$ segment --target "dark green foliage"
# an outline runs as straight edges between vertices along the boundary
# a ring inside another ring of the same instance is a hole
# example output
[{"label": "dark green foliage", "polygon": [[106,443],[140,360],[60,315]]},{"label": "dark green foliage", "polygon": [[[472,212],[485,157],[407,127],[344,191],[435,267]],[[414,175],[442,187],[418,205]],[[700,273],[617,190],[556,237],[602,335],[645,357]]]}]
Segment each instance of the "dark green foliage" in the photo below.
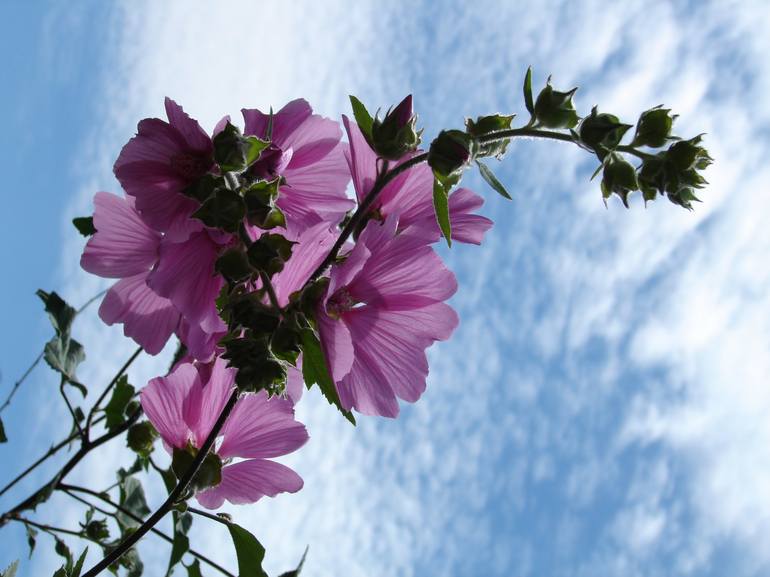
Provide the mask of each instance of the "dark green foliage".
[{"label": "dark green foliage", "polygon": [[93,217],[77,217],[72,220],[73,224],[80,234],[85,237],[89,237],[97,232],[94,226]]},{"label": "dark green foliage", "polygon": [[574,88],[566,92],[562,92],[554,90],[550,83],[550,77],[547,84],[539,94],[534,105],[534,114],[538,124],[548,128],[572,128],[578,123],[579,119],[572,100],[577,88]]},{"label": "dark green foliage", "polygon": [[245,529],[233,523],[229,522],[228,527],[236,552],[238,563],[238,573],[239,577],[268,577],[262,568],[265,552],[264,548],[254,535]]},{"label": "dark green foliage", "polygon": [[308,388],[315,384],[317,384],[322,393],[329,403],[337,407],[347,420],[355,426],[355,419],[351,412],[344,409],[341,405],[334,381],[332,380],[320,342],[313,329],[307,328],[301,331],[302,365],[303,378]]},{"label": "dark green foliage", "polygon": [[122,375],[116,382],[112,395],[104,410],[106,418],[105,426],[108,430],[112,430],[125,422],[127,414],[126,410],[135,392],[134,387],[128,383],[127,375]]}]

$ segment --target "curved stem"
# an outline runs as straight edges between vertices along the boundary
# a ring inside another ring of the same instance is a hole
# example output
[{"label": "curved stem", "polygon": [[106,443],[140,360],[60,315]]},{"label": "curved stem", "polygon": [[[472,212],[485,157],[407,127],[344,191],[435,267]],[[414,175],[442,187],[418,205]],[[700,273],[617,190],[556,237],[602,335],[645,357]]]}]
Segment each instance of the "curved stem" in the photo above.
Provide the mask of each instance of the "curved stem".
[{"label": "curved stem", "polygon": [[[93,508],[100,513],[115,518],[117,511],[139,523],[143,522],[142,518],[137,516],[130,511],[121,506],[102,494],[84,487],[64,484],[60,484],[58,488],[72,498],[88,506]],[[217,570],[228,577],[236,577],[224,568],[204,555],[193,549],[188,549],[188,553],[202,562]],[[87,494],[100,500],[110,506],[115,508],[116,512],[111,512],[97,506],[82,498],[75,494],[76,492]],[[174,539],[165,533],[153,527],[150,531],[160,537],[167,542],[173,544]]]},{"label": "curved stem", "polygon": [[641,159],[650,159],[655,157],[655,155],[647,153],[640,151],[633,147],[629,145],[620,145],[614,150],[627,153],[636,156]]},{"label": "curved stem", "polygon": [[283,310],[279,303],[275,290],[273,286],[269,275],[264,271],[260,271],[259,275],[263,285],[267,293],[271,304],[280,314]]},{"label": "curved stem", "polygon": [[74,425],[77,430],[79,435],[84,443],[86,440],[86,434],[81,426],[73,407],[70,402],[66,393],[65,388],[66,383],[67,385],[67,380],[62,376],[59,387],[60,393],[69,411],[73,421]]},{"label": "curved stem", "polygon": [[313,272],[302,288],[305,288],[319,277],[333,263],[344,244],[370,210],[374,202],[386,185],[401,173],[427,160],[428,153],[420,153],[392,169],[379,175],[373,187],[343,229],[329,253]]},{"label": "curved stem", "polygon": [[569,142],[576,142],[572,135],[553,131],[539,129],[525,126],[520,128],[495,131],[479,137],[476,140],[481,143],[490,143],[515,137],[526,136],[538,138],[544,138]]},{"label": "curved stem", "polygon": [[15,516],[10,519],[36,528],[49,533],[59,533],[74,536],[88,540],[92,540],[82,532],[78,532],[73,530],[56,527],[39,523],[24,517],[19,516]]},{"label": "curved stem", "polygon": [[187,510],[191,513],[204,517],[224,525],[226,526],[230,526],[230,523],[225,519],[217,515],[208,512],[203,510],[188,506]]},{"label": "curved stem", "polygon": [[182,495],[193,478],[207,455],[238,399],[238,391],[236,388],[231,395],[213,427],[189,468],[179,480],[176,486],[163,503],[142,525],[124,539],[121,543],[90,570],[84,573],[82,577],[93,577],[108,567],[130,549],[153,527],[167,514]]}]

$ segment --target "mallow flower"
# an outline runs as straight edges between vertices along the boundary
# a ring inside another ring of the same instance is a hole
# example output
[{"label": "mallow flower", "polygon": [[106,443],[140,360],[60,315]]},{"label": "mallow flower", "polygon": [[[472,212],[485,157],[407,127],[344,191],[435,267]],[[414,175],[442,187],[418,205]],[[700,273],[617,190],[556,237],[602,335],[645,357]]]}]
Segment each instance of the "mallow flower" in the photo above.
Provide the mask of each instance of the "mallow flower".
[{"label": "mallow flower", "polygon": [[341,142],[342,132],[337,122],[313,113],[311,106],[302,98],[290,102],[271,116],[256,109],[242,109],[245,125],[244,134],[272,140],[271,145],[249,169],[251,176],[268,180],[281,176],[284,180],[279,189],[279,197],[276,204],[285,214],[289,233],[296,234],[322,221],[335,226],[354,205],[353,201],[348,199],[345,191],[350,178],[344,155],[347,145]]},{"label": "mallow flower", "polygon": [[323,350],[342,405],[368,415],[397,416],[399,409],[397,398],[414,403],[425,390],[428,365],[425,351],[434,341],[448,339],[458,323],[458,317],[453,309],[444,303],[457,289],[456,279],[429,245],[433,239],[433,231],[417,226],[411,226],[398,233],[399,224],[396,216],[390,216],[382,223],[373,219],[369,222],[342,263],[332,267],[328,287],[317,309],[317,322]]},{"label": "mallow flower", "polygon": [[[372,208],[371,215],[381,220],[393,215],[398,217],[400,230],[415,224],[429,232],[432,243],[440,239],[441,233],[435,215],[433,204],[433,174],[427,163],[422,163],[397,176],[383,188]],[[483,198],[466,188],[459,188],[450,194],[448,203],[452,230],[452,239],[460,242],[480,244],[486,231],[493,225],[491,220],[475,213],[484,203]],[[346,156],[358,201],[362,202],[374,185],[378,172],[378,158],[367,142],[357,124],[343,115],[343,121],[348,135],[349,147]],[[407,155],[399,164],[409,159]]]},{"label": "mallow flower", "polygon": [[[214,461],[215,484],[196,493],[197,500],[204,508],[215,509],[221,507],[225,500],[235,504],[253,503],[265,496],[274,496],[282,492],[295,493],[303,487],[303,480],[292,469],[269,459],[290,453],[301,447],[309,439],[304,425],[294,419],[293,403],[287,399],[279,397],[268,398],[265,390],[258,393],[247,393],[240,397],[222,429],[209,462]],[[152,379],[140,394],[141,405],[145,413],[160,435],[167,450],[172,454],[182,452],[192,456],[204,442],[234,389],[235,369],[227,368],[224,360],[217,358],[214,362],[207,365],[184,363],[178,364],[168,376]]]}]

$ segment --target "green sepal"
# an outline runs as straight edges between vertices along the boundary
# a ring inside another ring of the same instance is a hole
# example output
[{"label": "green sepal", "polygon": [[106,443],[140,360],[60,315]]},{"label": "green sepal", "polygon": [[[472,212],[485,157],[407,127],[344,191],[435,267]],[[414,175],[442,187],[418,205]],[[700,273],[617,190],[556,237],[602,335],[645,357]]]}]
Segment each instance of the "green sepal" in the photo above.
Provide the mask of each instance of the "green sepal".
[{"label": "green sepal", "polygon": [[[213,452],[209,452],[205,457],[190,483],[189,486],[193,491],[201,491],[218,485],[221,481],[221,470],[223,465],[221,459]],[[195,448],[189,446],[185,449],[174,448],[172,459],[171,468],[178,480],[185,475],[192,465],[198,452]]]},{"label": "green sepal", "polygon": [[605,113],[598,113],[597,107],[593,107],[591,114],[582,120],[577,132],[571,130],[573,137],[577,136],[577,140],[580,145],[596,154],[601,161],[619,145],[626,132],[630,129],[631,125],[621,123],[616,115]]},{"label": "green sepal", "polygon": [[[496,114],[494,115],[482,116],[478,117],[475,121],[470,118],[466,119],[466,132],[477,139],[482,136],[486,136],[498,131],[510,129],[515,115],[504,115]],[[510,142],[510,138],[507,139],[488,143],[477,143],[476,155],[481,157],[494,156],[501,158]]]},{"label": "green sepal", "polygon": [[228,282],[238,282],[251,276],[254,272],[250,265],[246,249],[241,245],[237,245],[227,249],[221,253],[215,262],[214,269],[224,277]]},{"label": "green sepal", "polygon": [[285,216],[275,203],[279,195],[279,187],[283,183],[283,179],[279,177],[270,181],[258,181],[249,186],[243,193],[244,201],[246,205],[246,217],[249,223],[263,229],[269,229],[280,226],[285,227]]},{"label": "green sepal", "polygon": [[531,115],[534,115],[535,109],[533,100],[532,85],[532,68],[533,67],[529,66],[525,75],[525,78],[523,86],[523,91],[525,103],[526,108]]},{"label": "green sepal", "polygon": [[282,270],[284,265],[291,257],[293,246],[296,243],[287,239],[281,235],[269,233],[270,234],[264,234],[250,245],[248,249],[248,258],[251,265],[258,270],[264,271],[270,276]]},{"label": "green sepal", "polygon": [[444,180],[458,180],[463,170],[474,157],[476,150],[476,141],[472,136],[460,130],[442,130],[430,145],[427,161],[434,173],[438,175]]},{"label": "green sepal", "polygon": [[267,336],[252,336],[248,330],[245,335],[228,337],[221,340],[220,345],[226,349],[221,358],[228,359],[228,365],[238,369],[235,379],[238,389],[243,392],[256,392],[265,389],[269,395],[279,394],[283,392],[287,375],[285,366],[271,352]]},{"label": "green sepal", "polygon": [[630,146],[648,146],[654,148],[665,146],[666,142],[672,139],[671,134],[673,123],[676,119],[678,115],[670,115],[671,110],[662,108],[662,104],[642,113],[637,123],[635,135],[633,140]]},{"label": "green sepal", "polygon": [[433,204],[435,216],[443,237],[444,237],[449,247],[451,247],[451,223],[448,204],[448,194],[447,189],[438,177],[435,176],[433,186]]},{"label": "green sepal", "polygon": [[80,234],[85,237],[89,237],[96,233],[97,231],[94,226],[93,217],[91,216],[89,217],[77,217],[72,220],[73,224]]},{"label": "green sepal", "polygon": [[302,353],[302,367],[303,379],[308,389],[317,384],[321,392],[328,402],[336,407],[351,424],[356,425],[355,418],[352,413],[342,407],[336,387],[331,375],[318,337],[311,328],[304,328],[300,334]]},{"label": "green sepal", "polygon": [[356,97],[352,95],[349,95],[351,105],[356,123],[367,141],[371,146],[373,118],[363,103]]},{"label": "green sepal", "polygon": [[224,188],[218,188],[214,194],[204,201],[202,205],[192,214],[192,217],[200,220],[208,227],[221,229],[225,231],[233,233],[237,231],[241,224],[246,214],[246,207],[243,199],[237,192]]},{"label": "green sepal", "polygon": [[631,192],[639,189],[639,186],[636,174],[636,169],[619,155],[611,152],[604,164],[603,178],[601,184],[602,193],[605,200],[614,193],[620,197],[627,209],[628,207],[628,197]]},{"label": "green sepal", "polygon": [[127,447],[137,454],[141,458],[148,459],[153,450],[154,442],[158,437],[158,433],[149,421],[142,421],[131,426],[127,433]]},{"label": "green sepal", "polygon": [[217,189],[222,188],[226,188],[224,177],[208,173],[197,180],[182,190],[182,193],[202,203],[207,199],[214,194]]},{"label": "green sepal", "polygon": [[222,172],[242,172],[257,160],[263,150],[269,146],[270,142],[253,136],[244,136],[237,127],[228,122],[222,131],[213,138],[214,152],[214,157]]},{"label": "green sepal", "polygon": [[499,194],[509,200],[513,199],[502,184],[488,167],[477,159],[476,161],[481,175],[490,186],[494,190]]},{"label": "green sepal", "polygon": [[538,96],[534,106],[534,114],[539,124],[548,128],[572,128],[577,125],[579,118],[575,109],[572,99],[577,89],[577,87],[566,92],[562,92],[554,90],[550,83],[550,77],[547,83]]}]

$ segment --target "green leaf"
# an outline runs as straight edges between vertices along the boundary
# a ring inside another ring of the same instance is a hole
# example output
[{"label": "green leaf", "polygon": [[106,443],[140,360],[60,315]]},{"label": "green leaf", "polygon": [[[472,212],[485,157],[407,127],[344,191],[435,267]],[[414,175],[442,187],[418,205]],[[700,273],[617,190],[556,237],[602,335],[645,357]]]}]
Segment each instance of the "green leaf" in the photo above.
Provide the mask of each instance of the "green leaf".
[{"label": "green leaf", "polygon": [[512,200],[512,198],[500,181],[496,177],[492,171],[484,164],[477,160],[476,162],[479,168],[481,175],[488,184],[499,194],[508,200]]},{"label": "green leaf", "polygon": [[45,345],[44,352],[44,358],[49,366],[54,370],[58,372],[66,379],[68,383],[76,387],[82,394],[85,397],[87,393],[86,387],[77,381],[76,374],[76,369],[85,359],[85,353],[81,344],[68,336],[64,337],[55,337]]},{"label": "green leaf", "polygon": [[243,136],[238,128],[228,122],[223,130],[213,138],[215,160],[223,172],[240,172],[247,168],[258,159],[262,151],[269,146],[270,142],[253,136]]},{"label": "green leaf", "polygon": [[203,577],[200,567],[200,563],[197,558],[189,565],[185,565],[188,573],[188,577]]},{"label": "green leaf", "polygon": [[125,422],[125,408],[133,396],[135,391],[134,387],[128,383],[127,375],[122,375],[116,383],[111,397],[104,410],[106,418],[106,426],[109,431]]},{"label": "green leaf", "polygon": [[355,419],[351,412],[344,409],[341,404],[334,382],[330,374],[320,342],[314,331],[308,327],[300,332],[301,346],[303,355],[302,360],[302,366],[303,378],[308,388],[317,383],[320,390],[329,403],[337,407],[340,412],[355,426]]},{"label": "green leaf", "polygon": [[532,69],[530,65],[527,70],[525,77],[523,88],[525,103],[525,105],[530,114],[534,114],[534,104],[532,90]]},{"label": "green leaf", "polygon": [[357,97],[351,95],[349,96],[355,120],[367,140],[370,142],[371,138],[373,121],[372,117],[364,105]]},{"label": "green leaf", "polygon": [[448,200],[448,195],[445,186],[435,177],[433,187],[433,202],[435,215],[443,236],[446,240],[448,246],[451,247],[451,224],[449,215]]},{"label": "green leaf", "polygon": [[86,547],[79,557],[77,561],[71,571],[69,577],[80,577],[85,559],[88,551],[88,547]]},{"label": "green leaf", "polygon": [[19,563],[19,560],[14,560],[4,571],[0,572],[0,577],[16,577]]},{"label": "green leaf", "polygon": [[25,525],[28,547],[29,545],[29,558],[31,559],[36,543],[36,538],[38,534],[37,530],[29,525]]},{"label": "green leaf", "polygon": [[80,234],[85,237],[89,237],[96,233],[97,231],[94,226],[93,221],[93,217],[77,217],[72,220],[73,224]]},{"label": "green leaf", "polygon": [[174,532],[172,550],[170,554],[169,563],[166,575],[170,576],[175,565],[181,561],[184,555],[189,549],[189,539],[187,535],[192,523],[192,515],[189,513],[180,513],[176,511],[172,511],[174,523]]},{"label": "green leaf", "polygon": [[278,577],[299,577],[306,559],[309,547],[306,547],[302,557],[298,565],[294,570],[283,573]]},{"label": "green leaf", "polygon": [[64,558],[65,562],[65,568],[67,573],[69,574],[73,566],[73,561],[72,554],[69,548],[64,541],[57,537],[55,537],[55,552],[60,556]]},{"label": "green leaf", "polygon": [[0,420],[0,443],[6,443],[8,440],[5,431],[3,423],[1,417]]},{"label": "green leaf", "polygon": [[39,288],[35,293],[43,302],[45,306],[45,310],[48,314],[52,324],[59,336],[69,335],[70,329],[77,312],[74,308],[67,303],[55,292],[48,293]]},{"label": "green leaf", "polygon": [[[147,504],[145,494],[141,482],[133,476],[127,476],[121,480],[119,485],[120,493],[119,504],[135,516],[141,518],[148,516],[151,512]],[[124,533],[126,528],[135,528],[140,524],[131,517],[119,511],[116,514],[116,519]]]},{"label": "green leaf", "polygon": [[228,527],[236,552],[238,563],[238,571],[239,577],[268,577],[262,567],[262,563],[264,558],[265,552],[264,548],[254,535],[245,529],[234,523],[228,523]]}]

